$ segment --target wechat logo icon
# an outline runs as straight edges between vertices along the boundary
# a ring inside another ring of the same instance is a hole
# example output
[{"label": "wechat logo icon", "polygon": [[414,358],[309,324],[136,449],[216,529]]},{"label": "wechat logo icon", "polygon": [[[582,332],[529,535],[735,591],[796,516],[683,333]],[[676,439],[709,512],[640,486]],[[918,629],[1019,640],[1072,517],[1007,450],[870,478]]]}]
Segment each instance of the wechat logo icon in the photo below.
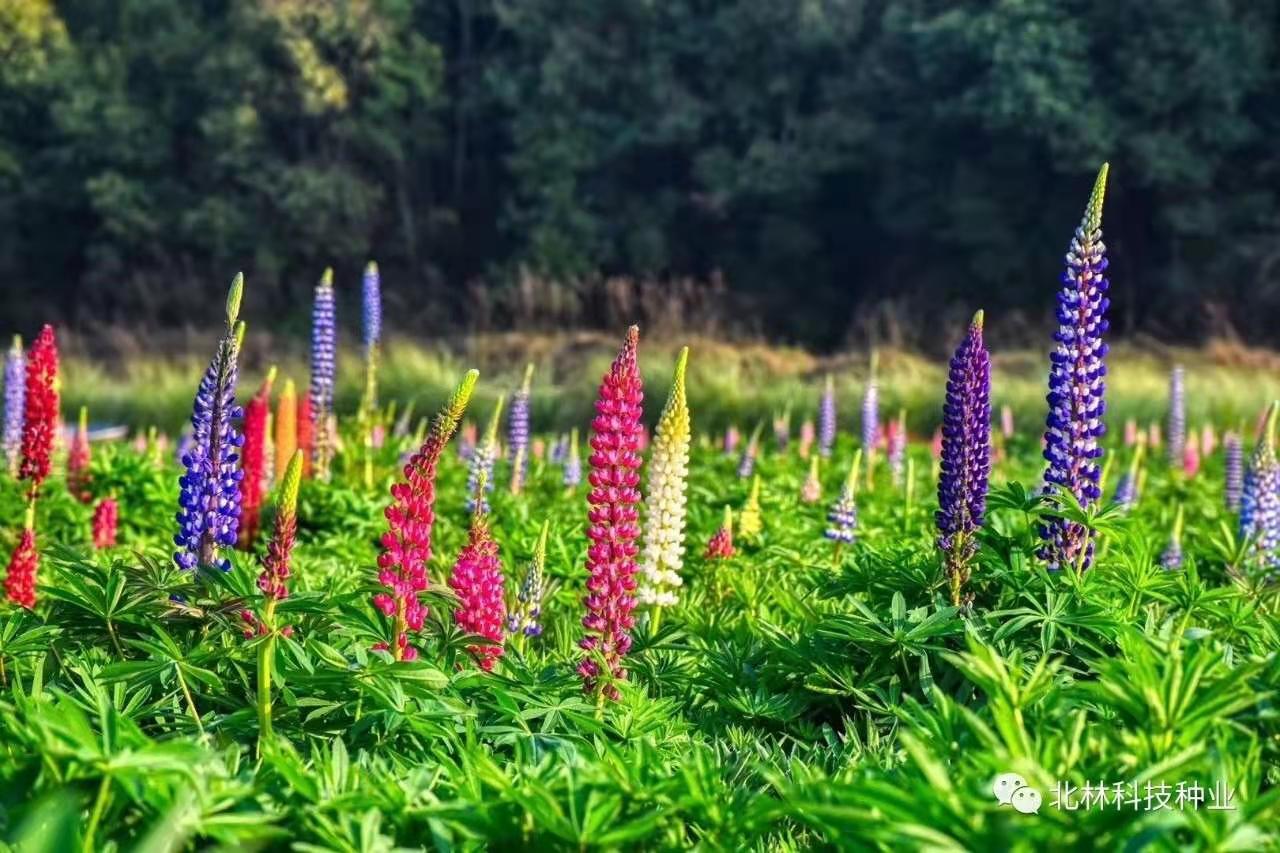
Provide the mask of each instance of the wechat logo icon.
[{"label": "wechat logo icon", "polygon": [[1028,786],[1025,779],[1016,773],[1005,773],[997,776],[993,783],[992,792],[998,802],[1003,806],[1011,806],[1017,811],[1023,814],[1029,814],[1038,813],[1042,803],[1042,795],[1038,790]]}]

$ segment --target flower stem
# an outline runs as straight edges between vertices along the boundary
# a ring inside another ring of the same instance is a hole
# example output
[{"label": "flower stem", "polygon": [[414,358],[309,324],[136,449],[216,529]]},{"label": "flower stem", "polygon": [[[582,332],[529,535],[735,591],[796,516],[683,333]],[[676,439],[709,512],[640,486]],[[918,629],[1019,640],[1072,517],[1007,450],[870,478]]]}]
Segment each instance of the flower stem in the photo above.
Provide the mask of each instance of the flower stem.
[{"label": "flower stem", "polygon": [[96,849],[94,842],[97,828],[100,823],[108,801],[111,779],[110,775],[104,775],[100,783],[94,805],[82,844],[82,851],[92,851]]},{"label": "flower stem", "polygon": [[175,668],[179,684],[187,702],[190,713],[201,735],[205,734],[200,716],[196,708],[193,697],[185,680],[182,674],[181,667],[179,666]]}]

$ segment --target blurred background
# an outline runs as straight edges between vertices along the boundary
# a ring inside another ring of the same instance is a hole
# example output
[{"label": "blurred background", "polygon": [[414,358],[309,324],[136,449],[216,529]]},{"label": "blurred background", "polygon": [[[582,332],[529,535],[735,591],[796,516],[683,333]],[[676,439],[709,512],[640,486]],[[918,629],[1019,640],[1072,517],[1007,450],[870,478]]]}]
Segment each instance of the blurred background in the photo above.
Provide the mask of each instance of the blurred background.
[{"label": "blurred background", "polygon": [[505,330],[614,329],[633,318],[660,332],[761,339],[822,351],[877,345],[942,352],[975,308],[984,306],[994,341],[1044,348],[1064,251],[1101,161],[1112,163],[1104,231],[1112,253],[1115,336],[1175,343],[1274,343],[1280,308],[1280,0],[348,0],[0,0],[0,313],[16,331],[53,318],[93,346],[120,349],[121,338],[145,333],[152,346],[194,328],[205,342],[232,274],[246,271],[250,325],[304,339],[312,284],[332,264],[353,330],[363,261],[381,262],[391,330],[422,337]]}]

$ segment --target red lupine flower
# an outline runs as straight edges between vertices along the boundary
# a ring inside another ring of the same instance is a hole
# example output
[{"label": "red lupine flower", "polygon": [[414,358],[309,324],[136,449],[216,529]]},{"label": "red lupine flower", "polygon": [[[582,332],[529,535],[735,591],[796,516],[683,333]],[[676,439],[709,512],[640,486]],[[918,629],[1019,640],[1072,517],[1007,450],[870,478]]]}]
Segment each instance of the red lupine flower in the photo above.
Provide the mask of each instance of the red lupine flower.
[{"label": "red lupine flower", "polygon": [[310,478],[312,471],[312,463],[314,436],[314,427],[309,395],[303,394],[297,405],[296,436],[297,448],[303,450],[305,458],[303,470],[303,478]]},{"label": "red lupine flower", "polygon": [[116,499],[108,497],[103,499],[96,505],[92,519],[92,541],[95,549],[114,547],[117,543],[118,513],[118,505]]},{"label": "red lupine flower", "polygon": [[58,356],[53,328],[46,324],[28,354],[26,380],[25,411],[22,441],[22,460],[19,473],[20,478],[31,482],[30,491],[33,496],[50,473],[52,448],[59,421]]},{"label": "red lupine flower", "polygon": [[284,473],[277,500],[274,533],[268,544],[267,553],[263,561],[263,569],[258,580],[258,586],[271,607],[272,603],[287,598],[289,593],[287,581],[290,575],[291,556],[295,541],[297,526],[296,511],[303,459],[300,451],[295,451]]},{"label": "red lupine flower", "polygon": [[[392,503],[385,512],[389,527],[380,540],[384,551],[378,558],[378,580],[389,592],[374,595],[374,604],[384,615],[392,618],[395,643],[390,649],[395,660],[413,660],[418,652],[408,643],[408,633],[422,630],[428,608],[420,601],[419,594],[428,588],[427,564],[431,557],[431,535],[434,522],[435,478],[440,456],[461,419],[478,377],[478,371],[470,370],[443,410],[435,417],[430,431],[420,450],[410,458],[404,469],[405,481],[391,486]],[[380,643],[373,648],[388,650],[387,643]]]},{"label": "red lupine flower", "polygon": [[588,633],[579,643],[588,654],[578,668],[587,691],[614,700],[620,695],[612,681],[626,679],[622,661],[631,646],[630,630],[634,625],[636,555],[637,551],[640,453],[643,389],[637,361],[638,327],[629,328],[625,343],[600,387],[591,437],[589,515],[587,568],[590,574],[585,601],[587,614],[581,622]]},{"label": "red lupine flower", "polygon": [[91,502],[92,496],[88,488],[91,480],[89,468],[91,460],[91,450],[88,436],[87,411],[86,407],[81,407],[77,427],[67,456],[67,481],[68,489],[75,498],[83,503]]},{"label": "red lupine flower", "polygon": [[726,505],[723,524],[709,540],[703,555],[705,560],[725,560],[733,557],[736,552],[733,544],[732,525],[732,514],[730,508]]},{"label": "red lupine flower", "polygon": [[271,390],[276,372],[274,366],[269,371],[261,387],[245,408],[245,414],[243,423],[244,441],[241,451],[241,461],[243,476],[240,482],[241,501],[238,546],[246,550],[252,548],[258,536],[260,528],[267,440],[267,424],[270,413],[270,402]]},{"label": "red lupine flower", "polygon": [[468,541],[459,554],[448,582],[461,601],[454,616],[458,626],[467,632],[485,637],[496,644],[473,644],[467,648],[476,658],[478,666],[485,671],[491,671],[496,660],[502,656],[506,608],[504,594],[504,576],[498,554],[498,543],[494,540],[482,511],[477,511],[473,517]]},{"label": "red lupine flower", "polygon": [[6,594],[9,601],[28,610],[33,609],[36,601],[35,590],[36,580],[39,564],[39,557],[36,547],[34,524],[34,503],[28,506],[24,528],[19,542],[12,555],[7,568],[5,583]]}]

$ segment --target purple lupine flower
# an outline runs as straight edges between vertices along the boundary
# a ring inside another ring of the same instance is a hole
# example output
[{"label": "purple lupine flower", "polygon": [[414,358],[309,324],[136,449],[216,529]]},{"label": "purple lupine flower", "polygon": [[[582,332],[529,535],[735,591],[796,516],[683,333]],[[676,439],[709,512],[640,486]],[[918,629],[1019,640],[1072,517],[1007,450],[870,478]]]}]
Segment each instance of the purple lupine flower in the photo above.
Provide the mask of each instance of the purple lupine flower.
[{"label": "purple lupine flower", "polygon": [[231,563],[221,555],[221,548],[234,546],[237,540],[240,511],[240,481],[243,475],[238,463],[243,437],[237,430],[235,422],[244,413],[235,403],[238,355],[244,328],[238,317],[244,278],[239,273],[233,281],[227,303],[225,332],[216,353],[200,384],[193,406],[191,446],[181,459],[185,472],[180,479],[179,509],[176,518],[180,530],[173,539],[179,550],[173,556],[180,569],[191,570],[201,566],[229,571]]},{"label": "purple lupine flower", "polygon": [[568,449],[566,453],[563,470],[563,483],[566,488],[573,491],[582,481],[582,467],[578,444],[579,444],[578,431],[576,427],[571,431]]},{"label": "purple lupine flower", "polygon": [[1169,409],[1167,419],[1167,453],[1170,464],[1175,467],[1182,467],[1184,462],[1184,451],[1186,440],[1186,429],[1184,371],[1181,365],[1173,367],[1170,375],[1169,392]]},{"label": "purple lupine flower", "polygon": [[515,604],[508,612],[507,633],[522,634],[526,637],[536,637],[542,633],[541,612],[543,597],[546,590],[544,575],[549,522],[544,522],[533,555],[519,588]]},{"label": "purple lupine flower", "polygon": [[739,461],[737,473],[740,478],[747,479],[753,475],[759,450],[759,443],[763,425],[761,422],[756,427],[743,451]]},{"label": "purple lupine flower", "polygon": [[548,453],[548,461],[552,464],[563,464],[567,455],[568,441],[567,435],[560,433],[552,444]]},{"label": "purple lupine flower", "polygon": [[775,415],[773,419],[773,428],[776,446],[779,452],[785,452],[790,442],[791,434],[791,409],[788,404],[781,415]]},{"label": "purple lupine flower", "polygon": [[530,430],[530,392],[534,367],[531,363],[526,365],[523,382],[513,395],[508,418],[508,452],[512,466],[511,479],[511,491],[516,494],[520,491],[527,473]]},{"label": "purple lupine flower", "polygon": [[362,280],[362,321],[363,343],[367,351],[380,345],[383,318],[379,268],[375,262],[370,261],[365,268]]},{"label": "purple lupine flower", "polygon": [[879,397],[876,373],[877,357],[873,352],[868,382],[864,392],[861,411],[861,439],[863,448],[867,458],[869,471],[877,449],[880,434],[879,411]]},{"label": "purple lupine flower", "polygon": [[835,442],[837,427],[837,410],[833,378],[828,374],[820,401],[818,417],[818,444],[820,456],[829,457]]},{"label": "purple lupine flower", "polygon": [[[1280,401],[1272,405],[1264,431],[1255,448],[1246,485],[1241,517],[1242,535],[1255,539],[1255,549],[1264,564],[1273,567],[1280,563],[1280,461],[1276,460],[1275,435],[1277,414],[1280,410]],[[1249,508],[1246,521],[1245,505]]]},{"label": "purple lupine flower", "polygon": [[897,420],[890,422],[887,431],[887,460],[895,486],[902,483],[905,466],[907,441],[906,414],[905,410],[900,410]]},{"label": "purple lupine flower", "polygon": [[1228,432],[1224,439],[1224,453],[1225,497],[1227,509],[1233,512],[1240,510],[1242,501],[1244,477],[1243,450],[1242,442],[1239,434],[1235,432]]},{"label": "purple lupine flower", "polygon": [[1145,442],[1139,441],[1132,455],[1129,466],[1119,479],[1113,498],[1116,505],[1126,512],[1130,511],[1136,506],[1139,496],[1139,472],[1145,450]]},{"label": "purple lupine flower", "polygon": [[313,469],[319,479],[327,479],[329,461],[333,451],[334,436],[330,435],[330,420],[332,416],[336,367],[336,313],[332,269],[326,268],[315,290],[312,321],[311,376],[309,395],[313,428]]},{"label": "purple lupine flower", "polygon": [[[1098,461],[1104,453],[1097,440],[1104,434],[1106,356],[1107,347],[1102,338],[1109,326],[1105,315],[1108,308],[1105,247],[1102,241],[1101,221],[1108,165],[1102,164],[1081,223],[1074,234],[1067,253],[1062,287],[1057,296],[1059,329],[1055,335],[1057,346],[1051,357],[1044,455],[1048,463],[1045,474],[1046,489],[1069,490],[1082,505],[1090,506],[1100,498],[1100,467]],[[1092,564],[1093,548],[1082,525],[1056,517],[1040,529],[1045,544],[1040,553],[1052,571],[1074,566],[1084,571]]]},{"label": "purple lupine flower", "polygon": [[723,450],[726,456],[732,456],[734,453],[740,440],[740,435],[736,425],[730,425],[726,430],[723,440]]},{"label": "purple lupine flower", "polygon": [[859,469],[863,453],[860,447],[855,453],[847,478],[836,501],[831,506],[827,515],[829,525],[824,534],[826,538],[839,544],[851,544],[855,541],[858,516],[857,512],[856,495]]},{"label": "purple lupine flower", "polygon": [[492,471],[499,453],[497,433],[505,396],[500,393],[484,434],[474,447],[469,459],[466,506],[469,513],[476,512],[478,502],[481,514],[486,514],[491,510],[485,495],[493,489]]},{"label": "purple lupine flower", "polygon": [[943,552],[946,573],[950,581],[953,605],[959,607],[972,597],[963,595],[962,590],[971,573],[970,564],[977,551],[976,531],[983,526],[991,462],[990,358],[983,341],[983,311],[977,311],[966,336],[958,347],[950,363],[942,423],[943,438],[938,485],[939,508],[935,517],[938,530],[937,546]]},{"label": "purple lupine flower", "polygon": [[1160,565],[1165,569],[1171,571],[1181,569],[1183,564],[1183,553],[1181,540],[1184,520],[1184,511],[1181,504],[1177,511],[1173,530],[1167,546],[1160,556]]},{"label": "purple lupine flower", "polygon": [[26,360],[21,337],[16,335],[6,357],[4,376],[4,407],[2,444],[7,467],[11,474],[16,475],[21,457],[21,448],[24,418],[26,374]]}]

